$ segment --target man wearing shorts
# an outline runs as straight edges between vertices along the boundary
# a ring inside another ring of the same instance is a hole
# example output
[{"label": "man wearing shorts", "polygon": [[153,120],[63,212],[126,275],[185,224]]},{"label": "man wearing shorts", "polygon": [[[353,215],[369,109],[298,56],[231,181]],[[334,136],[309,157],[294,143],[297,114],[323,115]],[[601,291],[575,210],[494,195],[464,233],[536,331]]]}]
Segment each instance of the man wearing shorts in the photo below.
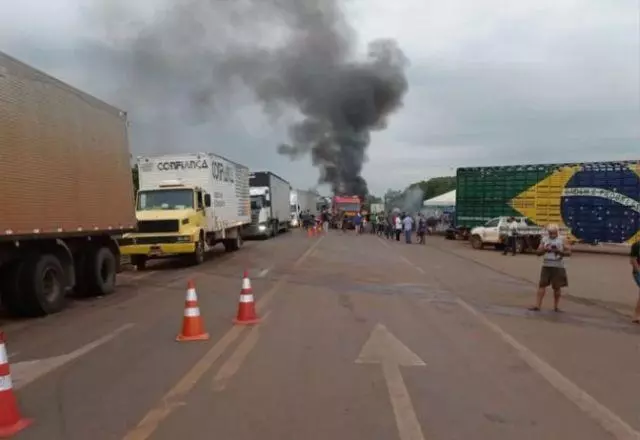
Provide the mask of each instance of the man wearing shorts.
[{"label": "man wearing shorts", "polygon": [[634,315],[632,322],[640,325],[640,239],[632,245],[630,255],[630,262],[633,268],[632,273],[634,281],[638,288],[638,297],[635,310]]},{"label": "man wearing shorts", "polygon": [[560,312],[559,306],[559,302],[561,295],[561,289],[568,286],[567,274],[564,264],[564,257],[571,255],[570,245],[559,235],[559,226],[552,224],[547,227],[547,236],[543,237],[537,251],[538,256],[543,256],[543,262],[535,306],[528,308],[532,311],[540,311],[547,287],[551,286],[554,294],[554,311]]}]

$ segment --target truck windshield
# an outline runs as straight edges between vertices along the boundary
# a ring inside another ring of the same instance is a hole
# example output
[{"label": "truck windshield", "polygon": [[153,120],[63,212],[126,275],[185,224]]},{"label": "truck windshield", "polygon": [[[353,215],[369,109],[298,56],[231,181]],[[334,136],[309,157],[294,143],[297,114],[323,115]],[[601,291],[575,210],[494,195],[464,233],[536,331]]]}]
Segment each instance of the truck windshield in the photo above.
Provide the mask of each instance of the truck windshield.
[{"label": "truck windshield", "polygon": [[191,189],[170,189],[164,190],[140,191],[138,197],[137,210],[141,211],[148,210],[172,210],[193,209],[194,196]]},{"label": "truck windshield", "polygon": [[353,203],[342,203],[338,204],[338,209],[341,210],[349,212],[356,212],[360,210],[360,208],[359,204]]},{"label": "truck windshield", "polygon": [[251,205],[251,209],[254,210],[261,209],[264,205],[262,196],[251,196],[250,201]]}]

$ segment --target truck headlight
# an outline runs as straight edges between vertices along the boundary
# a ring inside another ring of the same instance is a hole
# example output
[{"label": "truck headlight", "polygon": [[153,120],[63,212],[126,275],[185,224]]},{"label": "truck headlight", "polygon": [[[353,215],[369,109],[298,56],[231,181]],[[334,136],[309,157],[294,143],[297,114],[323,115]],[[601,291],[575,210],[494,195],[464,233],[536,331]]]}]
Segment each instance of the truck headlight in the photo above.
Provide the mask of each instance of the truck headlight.
[{"label": "truck headlight", "polygon": [[264,225],[259,225],[258,227],[259,231],[264,231],[266,230],[266,226]]},{"label": "truck headlight", "polygon": [[190,242],[192,241],[192,237],[187,235],[188,236],[180,236],[176,238],[176,241],[180,243]]},{"label": "truck headlight", "polygon": [[298,226],[298,221],[299,220],[295,219],[291,221],[292,226]]}]

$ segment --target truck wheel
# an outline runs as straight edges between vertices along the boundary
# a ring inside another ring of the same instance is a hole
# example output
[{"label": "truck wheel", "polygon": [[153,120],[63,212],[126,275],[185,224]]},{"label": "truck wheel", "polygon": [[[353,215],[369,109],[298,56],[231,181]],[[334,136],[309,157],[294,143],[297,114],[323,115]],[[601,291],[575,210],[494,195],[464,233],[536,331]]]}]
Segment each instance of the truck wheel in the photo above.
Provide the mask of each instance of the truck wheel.
[{"label": "truck wheel", "polygon": [[66,278],[61,264],[58,258],[52,254],[37,254],[27,258],[24,263],[19,278],[19,287],[21,290],[26,316],[41,316],[58,312],[64,308],[66,287],[65,282]]},{"label": "truck wheel", "polygon": [[231,252],[236,251],[240,249],[242,245],[242,238],[239,236],[235,237],[237,238],[229,239],[225,240],[223,243],[226,252]]},{"label": "truck wheel", "polygon": [[483,249],[484,245],[481,238],[479,236],[475,235],[471,237],[470,241],[473,248],[478,250]]},{"label": "truck wheel", "polygon": [[145,255],[132,255],[131,258],[131,263],[138,271],[142,271],[146,269],[146,264],[148,260],[147,256]]},{"label": "truck wheel", "polygon": [[0,300],[5,310],[12,316],[18,317],[27,315],[23,299],[21,295],[20,282],[20,275],[23,269],[23,264],[20,260],[9,264],[0,271]]},{"label": "truck wheel", "polygon": [[101,296],[110,294],[115,290],[117,262],[115,256],[109,247],[100,247],[88,253],[85,269],[81,276],[83,276],[85,283],[84,293],[90,296]]},{"label": "truck wheel", "polygon": [[271,233],[271,237],[276,237],[279,231],[279,225],[277,222],[272,224]]},{"label": "truck wheel", "polygon": [[191,256],[193,266],[194,265],[198,265],[203,263],[205,258],[205,247],[203,239],[201,238],[196,244],[194,253]]}]

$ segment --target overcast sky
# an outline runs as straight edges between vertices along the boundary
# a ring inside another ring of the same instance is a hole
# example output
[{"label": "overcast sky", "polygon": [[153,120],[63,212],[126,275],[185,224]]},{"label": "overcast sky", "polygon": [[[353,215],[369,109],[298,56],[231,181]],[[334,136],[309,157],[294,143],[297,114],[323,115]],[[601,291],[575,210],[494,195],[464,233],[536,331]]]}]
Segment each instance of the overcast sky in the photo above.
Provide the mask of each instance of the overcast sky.
[{"label": "overcast sky", "polygon": [[[446,0],[402,0],[353,0],[344,2],[344,10],[357,35],[360,50],[365,51],[367,41],[382,37],[395,38],[411,62],[408,72],[409,88],[403,108],[390,117],[388,129],[374,134],[363,173],[372,192],[380,195],[388,188],[400,189],[415,181],[441,175],[452,175],[458,166],[538,162],[640,159],[640,13],[638,0]],[[295,117],[288,113],[275,123],[264,116],[260,106],[239,98],[226,114],[214,114],[208,123],[176,129],[168,122],[164,131],[145,125],[145,118],[153,109],[129,109],[126,98],[115,89],[125,80],[112,70],[113,54],[105,53],[100,33],[86,11],[91,0],[22,0],[0,14],[0,49],[109,102],[128,110],[135,130],[131,138],[134,155],[160,151],[214,151],[256,169],[270,169],[289,179],[295,187],[308,188],[316,184],[317,174],[307,157],[295,162],[277,154],[276,146],[286,139],[286,122]],[[166,111],[163,118],[174,118]]]}]

